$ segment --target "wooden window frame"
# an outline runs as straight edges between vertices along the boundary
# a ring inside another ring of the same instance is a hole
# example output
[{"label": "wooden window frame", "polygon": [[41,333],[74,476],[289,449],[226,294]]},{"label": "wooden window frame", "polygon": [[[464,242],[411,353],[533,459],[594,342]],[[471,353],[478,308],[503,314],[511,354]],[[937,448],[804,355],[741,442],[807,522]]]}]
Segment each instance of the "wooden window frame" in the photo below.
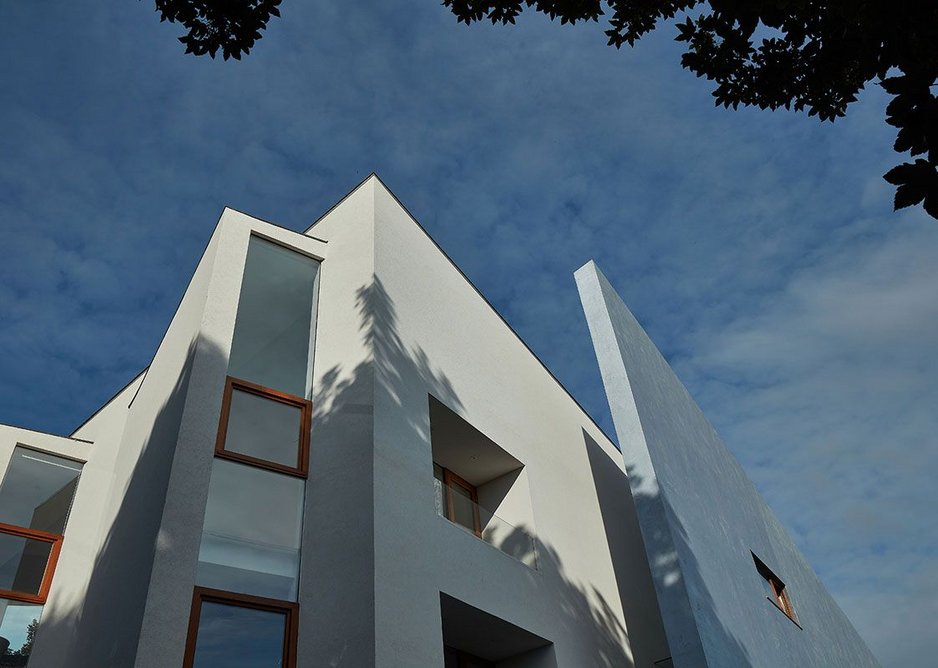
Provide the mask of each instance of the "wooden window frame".
[{"label": "wooden window frame", "polygon": [[64,536],[8,524],[0,523],[0,533],[22,537],[28,539],[51,543],[52,545],[39,589],[37,594],[0,589],[0,598],[35,604],[45,604],[51,587],[52,580],[59,556]]},{"label": "wooden window frame", "polygon": [[231,606],[285,614],[285,623],[282,668],[296,668],[296,650],[298,633],[299,607],[297,603],[196,586],[193,593],[183,665],[183,668],[193,668],[197,643],[202,603],[206,601]]},{"label": "wooden window frame", "polygon": [[464,489],[470,493],[470,499],[473,504],[473,526],[472,530],[477,536],[481,538],[482,534],[478,502],[477,488],[473,485],[447,468],[443,467],[444,485],[446,492],[446,499],[447,519],[452,522],[458,524],[455,519],[455,512],[452,487],[455,485]]},{"label": "wooden window frame", "polygon": [[[311,421],[312,417],[312,402],[306,399],[275,390],[243,380],[228,376],[225,385],[219,428],[215,446],[215,456],[284,474],[304,478],[308,478]],[[235,389],[301,409],[300,430],[298,445],[298,465],[294,467],[229,450],[225,448],[233,392]]]},{"label": "wooden window frame", "polygon": [[789,618],[794,623],[801,628],[794,611],[794,608],[788,595],[785,584],[781,580],[766,564],[753,553],[751,553],[758,572],[761,577],[769,583],[773,597],[766,597],[769,601]]}]

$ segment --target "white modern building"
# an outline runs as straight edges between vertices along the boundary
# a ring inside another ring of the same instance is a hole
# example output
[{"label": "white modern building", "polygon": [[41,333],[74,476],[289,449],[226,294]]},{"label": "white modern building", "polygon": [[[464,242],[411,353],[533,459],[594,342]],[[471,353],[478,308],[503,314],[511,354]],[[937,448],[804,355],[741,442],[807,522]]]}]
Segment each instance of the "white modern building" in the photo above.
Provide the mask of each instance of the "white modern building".
[{"label": "white modern building", "polygon": [[619,437],[618,449],[376,177],[370,176],[304,233],[298,233],[226,208],[150,365],[68,437],[0,425],[0,666],[91,668],[111,667],[540,668],[748,666],[875,667],[875,660],[643,331],[591,263],[576,275]]}]

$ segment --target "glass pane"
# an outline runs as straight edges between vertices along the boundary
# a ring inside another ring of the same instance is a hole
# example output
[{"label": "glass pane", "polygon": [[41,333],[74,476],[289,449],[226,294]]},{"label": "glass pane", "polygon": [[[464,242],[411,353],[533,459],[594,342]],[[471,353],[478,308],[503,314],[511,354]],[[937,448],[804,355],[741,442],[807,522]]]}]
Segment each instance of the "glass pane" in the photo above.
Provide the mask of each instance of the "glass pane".
[{"label": "glass pane", "polygon": [[52,543],[4,533],[0,533],[0,589],[10,591],[32,594],[38,594],[40,589],[52,547]]},{"label": "glass pane", "polygon": [[452,506],[454,515],[451,520],[473,531],[476,531],[474,505],[469,491],[458,485],[452,485],[449,489],[451,490]]},{"label": "glass pane", "polygon": [[67,459],[17,446],[14,451],[0,489],[0,522],[57,534],[63,533],[82,465]]},{"label": "glass pane", "polygon": [[287,404],[233,388],[225,444],[226,450],[297,468],[299,461],[299,445],[302,411],[299,407]]},{"label": "glass pane", "polygon": [[43,606],[0,599],[0,666],[25,666],[31,651],[33,641],[39,622]]},{"label": "glass pane", "polygon": [[444,476],[443,469],[439,464],[433,463],[434,477],[435,504],[438,515],[446,517],[444,493]]},{"label": "glass pane", "polygon": [[241,290],[229,365],[229,375],[297,396],[308,397],[307,381],[311,357],[311,335],[314,329],[315,282],[319,265],[317,261],[268,241],[251,236]]},{"label": "glass pane", "polygon": [[213,465],[200,550],[197,583],[202,586],[290,601],[296,601],[305,480],[216,458]]},{"label": "glass pane", "polygon": [[286,614],[226,604],[204,601],[201,607],[193,668],[233,668],[278,667],[282,666],[286,633]]}]

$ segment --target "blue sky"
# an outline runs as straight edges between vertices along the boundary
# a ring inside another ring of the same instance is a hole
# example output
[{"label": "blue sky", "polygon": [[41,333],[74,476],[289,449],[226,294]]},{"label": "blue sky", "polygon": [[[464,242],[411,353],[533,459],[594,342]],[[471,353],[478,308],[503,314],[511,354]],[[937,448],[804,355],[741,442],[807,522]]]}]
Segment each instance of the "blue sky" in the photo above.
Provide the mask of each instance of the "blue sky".
[{"label": "blue sky", "polygon": [[792,113],[714,109],[707,84],[680,69],[671,27],[622,52],[605,46],[602,23],[569,29],[528,14],[517,28],[459,25],[438,2],[303,3],[291,0],[244,62],[218,62],[182,55],[178,27],[159,23],[150,0],[105,3],[48,1],[0,4],[0,157],[0,422],[66,434],[149,361],[222,208],[225,204],[300,231],[369,173],[375,170],[557,375],[611,433],[611,424],[571,272],[594,257],[691,390],[853,622],[886,666],[927,665],[938,652],[933,622],[938,616],[938,485],[933,481],[938,457],[938,223],[917,211],[891,212],[892,189],[879,176],[896,162],[881,92],[873,86],[835,126]]}]

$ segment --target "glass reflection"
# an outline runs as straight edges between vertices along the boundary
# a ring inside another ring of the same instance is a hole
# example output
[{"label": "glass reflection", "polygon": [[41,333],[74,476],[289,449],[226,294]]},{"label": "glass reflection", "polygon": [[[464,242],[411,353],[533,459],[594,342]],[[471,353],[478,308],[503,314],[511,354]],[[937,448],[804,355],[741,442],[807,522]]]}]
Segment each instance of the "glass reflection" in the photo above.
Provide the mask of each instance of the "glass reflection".
[{"label": "glass reflection", "polygon": [[39,622],[43,606],[2,599],[0,599],[0,666],[25,666],[31,653],[33,641]]},{"label": "glass reflection", "polygon": [[57,534],[63,533],[82,465],[74,461],[22,447],[17,445],[0,488],[0,522]]},{"label": "glass reflection", "polygon": [[196,647],[193,664],[194,668],[241,668],[282,667],[286,632],[286,614],[208,601],[202,601]]},{"label": "glass reflection", "polygon": [[0,590],[12,591],[35,595],[39,593],[46,567],[52,548],[52,543],[4,533],[0,533]]},{"label": "glass reflection", "polygon": [[236,320],[229,365],[229,375],[297,396],[308,397],[308,373],[314,327],[315,284],[319,266],[317,261],[268,241],[252,236],[249,243]]},{"label": "glass reflection", "polygon": [[197,583],[202,586],[290,601],[296,601],[297,590],[304,490],[305,480],[217,458],[213,464],[197,573]]},{"label": "glass reflection", "polygon": [[299,407],[287,404],[234,388],[232,392],[225,444],[225,450],[243,454],[295,468],[299,465],[299,445],[302,411]]},{"label": "glass reflection", "polygon": [[464,488],[458,485],[453,485],[449,487],[453,513],[451,520],[472,531],[477,531],[475,515],[475,507],[470,492]]}]

